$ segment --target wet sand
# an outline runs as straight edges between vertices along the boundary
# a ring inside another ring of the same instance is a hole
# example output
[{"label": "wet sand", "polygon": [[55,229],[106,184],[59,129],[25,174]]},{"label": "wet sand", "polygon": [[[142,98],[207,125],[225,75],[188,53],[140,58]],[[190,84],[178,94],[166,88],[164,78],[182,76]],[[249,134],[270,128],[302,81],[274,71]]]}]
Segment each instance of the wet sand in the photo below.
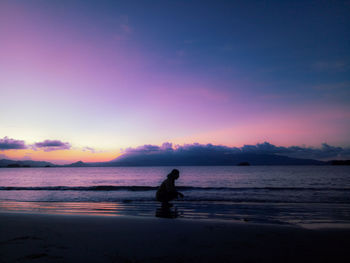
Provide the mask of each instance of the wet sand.
[{"label": "wet sand", "polygon": [[13,212],[32,213],[78,215],[122,216],[136,216],[149,217],[153,218],[155,215],[163,217],[174,217],[186,219],[200,219],[223,220],[239,222],[244,222],[268,224],[289,224],[301,226],[309,228],[328,227],[343,227],[346,225],[350,229],[350,204],[329,204],[307,203],[245,203],[223,202],[197,202],[179,201],[173,202],[174,206],[168,211],[164,211],[159,203],[154,201],[105,202],[29,202],[7,201],[0,201],[0,212]]},{"label": "wet sand", "polygon": [[350,262],[349,242],[350,238],[350,229],[305,229],[300,227],[265,224],[241,223],[234,223],[223,221],[151,218],[147,217],[66,215],[29,214],[25,213],[0,213],[0,262],[319,262]]}]

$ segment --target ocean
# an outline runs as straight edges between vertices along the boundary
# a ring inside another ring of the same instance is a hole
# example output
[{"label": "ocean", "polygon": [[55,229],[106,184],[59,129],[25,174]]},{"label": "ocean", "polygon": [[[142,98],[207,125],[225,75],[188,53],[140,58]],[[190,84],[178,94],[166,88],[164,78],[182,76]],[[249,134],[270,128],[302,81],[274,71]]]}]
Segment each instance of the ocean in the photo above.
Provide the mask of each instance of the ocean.
[{"label": "ocean", "polygon": [[[176,182],[177,189],[184,194],[185,198],[174,201],[174,208],[164,217],[178,217],[194,219],[239,220],[257,222],[311,224],[350,224],[350,166],[201,166],[175,167],[180,170],[180,177]],[[0,211],[61,213],[66,214],[119,215],[152,216],[158,215],[162,216],[159,205],[155,200],[155,193],[157,188],[173,167],[90,167],[86,168],[0,168]]]}]

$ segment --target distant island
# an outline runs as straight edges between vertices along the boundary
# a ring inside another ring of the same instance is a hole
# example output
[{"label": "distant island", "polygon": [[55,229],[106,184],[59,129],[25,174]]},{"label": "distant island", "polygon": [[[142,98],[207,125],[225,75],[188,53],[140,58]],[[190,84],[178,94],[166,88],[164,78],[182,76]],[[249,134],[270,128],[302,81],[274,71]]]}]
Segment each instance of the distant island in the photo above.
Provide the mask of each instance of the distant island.
[{"label": "distant island", "polygon": [[350,160],[333,160],[328,162],[331,164],[332,165],[350,165]]},{"label": "distant island", "polygon": [[80,161],[65,165],[59,165],[43,161],[34,161],[30,160],[18,161],[6,159],[0,160],[0,168],[18,168],[41,167],[115,167],[160,166],[246,166],[269,165],[350,165],[350,160],[340,160],[322,161],[311,159],[293,158],[275,154],[261,154],[239,153],[223,153],[225,152],[205,153],[200,152],[194,153],[184,153],[170,152],[166,153],[163,152],[159,153],[148,153],[126,154],[108,162],[95,162],[91,163]]},{"label": "distant island", "polygon": [[241,162],[236,165],[240,166],[250,166],[250,163],[248,162]]},{"label": "distant island", "polygon": [[310,159],[293,158],[285,156],[274,154],[239,153],[230,153],[218,151],[212,152],[190,151],[186,152],[186,151],[177,152],[173,151],[174,152],[146,153],[127,154],[120,156],[121,157],[104,164],[110,166],[233,166],[240,165],[238,166],[261,165],[325,165],[326,162]]},{"label": "distant island", "polygon": [[1,159],[0,162],[0,167],[3,168],[5,167],[10,168],[21,168],[40,167],[50,167],[59,166],[52,163],[44,161],[40,161],[24,160],[17,160]]}]

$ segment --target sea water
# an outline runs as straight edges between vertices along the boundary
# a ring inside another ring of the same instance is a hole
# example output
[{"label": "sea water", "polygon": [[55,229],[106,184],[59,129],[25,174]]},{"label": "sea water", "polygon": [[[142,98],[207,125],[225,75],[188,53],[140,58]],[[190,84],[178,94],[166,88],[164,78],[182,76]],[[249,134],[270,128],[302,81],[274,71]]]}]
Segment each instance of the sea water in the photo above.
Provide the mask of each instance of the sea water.
[{"label": "sea water", "polygon": [[[175,202],[181,217],[197,218],[244,219],[250,218],[274,220],[287,221],[311,219],[320,221],[324,220],[350,223],[350,166],[209,166],[174,167],[180,170],[180,177],[176,182],[177,189],[184,194],[184,198]],[[155,194],[157,188],[173,167],[89,167],[86,168],[0,168],[0,209],[21,210],[21,208],[45,210],[43,207],[50,205],[53,211],[93,211],[104,214],[116,214],[120,213],[142,215],[154,215],[153,207],[156,205]]]}]

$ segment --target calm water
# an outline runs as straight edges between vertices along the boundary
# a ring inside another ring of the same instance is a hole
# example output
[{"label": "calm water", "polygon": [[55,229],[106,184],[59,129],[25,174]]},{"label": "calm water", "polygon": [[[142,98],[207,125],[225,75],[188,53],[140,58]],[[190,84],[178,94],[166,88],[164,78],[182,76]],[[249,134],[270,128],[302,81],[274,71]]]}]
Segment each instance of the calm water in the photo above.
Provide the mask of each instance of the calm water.
[{"label": "calm water", "polygon": [[[185,195],[184,199],[175,202],[181,217],[197,218],[247,219],[290,222],[294,220],[338,221],[350,223],[350,166],[260,166],[240,167],[236,166],[226,167],[177,167],[180,171],[180,178],[175,182],[179,190]],[[150,215],[154,215],[154,198],[157,187],[165,178],[172,168],[168,167],[110,167],[106,168],[8,168],[0,169],[0,208],[19,211],[28,209],[36,211],[50,210],[63,213],[69,211],[76,211],[99,214],[117,214],[121,211],[125,214]]]},{"label": "calm water", "polygon": [[[184,193],[186,201],[223,201],[246,202],[273,202],[322,203],[350,203],[350,167],[332,166],[262,166],[240,167],[235,166],[231,167],[180,167],[180,178],[176,182],[178,189]],[[157,186],[162,182],[172,168],[166,167],[109,167],[107,168],[36,168],[24,169],[8,168],[0,169],[0,200],[27,201],[89,201],[93,202],[134,200],[143,201],[153,201]]]}]

